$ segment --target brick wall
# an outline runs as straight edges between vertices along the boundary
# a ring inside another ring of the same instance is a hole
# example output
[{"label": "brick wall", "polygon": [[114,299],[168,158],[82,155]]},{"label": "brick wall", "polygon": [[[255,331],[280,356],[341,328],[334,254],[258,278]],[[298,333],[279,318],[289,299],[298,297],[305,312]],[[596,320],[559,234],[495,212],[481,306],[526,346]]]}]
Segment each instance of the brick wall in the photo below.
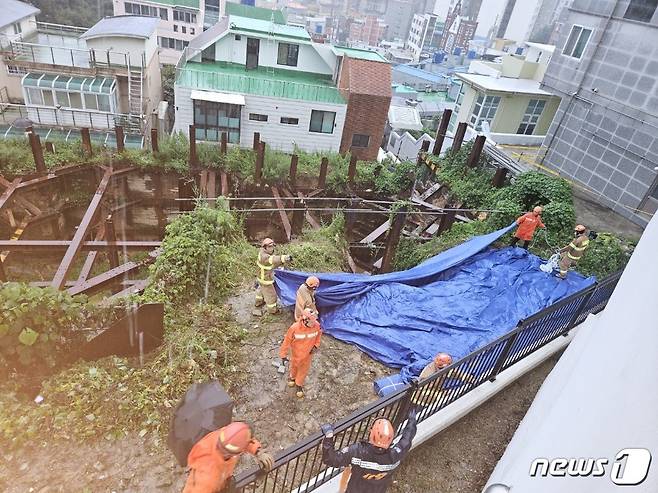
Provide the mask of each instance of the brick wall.
[{"label": "brick wall", "polygon": [[[391,70],[390,65],[386,63],[355,59],[344,57],[338,87],[348,103],[340,148],[341,153],[351,152],[361,160],[373,160],[377,158],[378,151],[382,141],[389,107],[391,99]],[[356,134],[369,136],[368,147],[352,147],[353,137]]]}]

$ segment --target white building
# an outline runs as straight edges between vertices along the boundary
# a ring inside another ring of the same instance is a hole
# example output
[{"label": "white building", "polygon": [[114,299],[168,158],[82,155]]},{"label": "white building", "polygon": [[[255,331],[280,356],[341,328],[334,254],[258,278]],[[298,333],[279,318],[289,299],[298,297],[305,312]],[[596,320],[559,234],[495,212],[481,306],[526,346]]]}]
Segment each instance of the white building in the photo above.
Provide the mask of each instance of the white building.
[{"label": "white building", "polygon": [[[384,57],[373,51],[334,47],[327,44],[313,42],[308,32],[302,27],[275,24],[258,19],[230,15],[192,41],[178,65],[175,88],[176,110],[175,130],[187,132],[189,125],[194,124],[198,140],[217,141],[227,132],[229,142],[250,148],[255,132],[270,147],[290,152],[296,147],[310,151],[354,151],[363,159],[375,159],[382,138],[391,92],[390,66]],[[369,113],[368,119],[362,117],[365,112]]]},{"label": "white building", "polygon": [[407,41],[407,47],[413,54],[415,62],[419,60],[422,53],[429,50],[435,40],[438,18],[436,14],[415,14],[413,18]]},{"label": "white building", "polygon": [[15,0],[4,0],[2,7],[2,14],[0,18],[0,102],[19,102],[23,99],[20,81],[23,74],[9,61],[5,61],[11,51],[11,41],[19,41],[25,37],[30,37],[34,35],[37,29],[36,16],[40,10],[28,4]]},{"label": "white building", "polygon": [[[180,57],[182,51],[192,39],[203,31],[204,24],[205,4],[203,0],[113,0],[114,15],[137,15],[153,17],[159,20],[157,27],[157,41],[160,48],[160,61],[164,64],[175,64]],[[224,2],[219,2],[222,7]]]}]

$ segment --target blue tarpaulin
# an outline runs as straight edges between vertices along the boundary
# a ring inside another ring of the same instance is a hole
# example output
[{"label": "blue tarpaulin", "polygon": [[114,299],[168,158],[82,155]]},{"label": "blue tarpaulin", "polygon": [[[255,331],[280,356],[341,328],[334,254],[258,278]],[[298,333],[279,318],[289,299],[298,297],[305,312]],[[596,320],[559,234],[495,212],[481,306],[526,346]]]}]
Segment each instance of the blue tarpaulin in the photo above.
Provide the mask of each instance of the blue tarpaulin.
[{"label": "blue tarpaulin", "polygon": [[[389,367],[400,368],[405,379],[418,374],[437,352],[448,352],[456,361],[513,329],[519,321],[592,284],[594,280],[571,271],[564,282],[538,269],[543,260],[518,247],[491,249],[490,244],[515,227],[515,224],[495,232],[473,238],[408,270],[372,276],[340,273],[314,274],[322,281],[315,297],[321,313],[321,324],[324,332],[353,345]],[[309,274],[301,272],[276,270],[275,277],[277,289],[284,305],[294,305],[296,291]]]}]

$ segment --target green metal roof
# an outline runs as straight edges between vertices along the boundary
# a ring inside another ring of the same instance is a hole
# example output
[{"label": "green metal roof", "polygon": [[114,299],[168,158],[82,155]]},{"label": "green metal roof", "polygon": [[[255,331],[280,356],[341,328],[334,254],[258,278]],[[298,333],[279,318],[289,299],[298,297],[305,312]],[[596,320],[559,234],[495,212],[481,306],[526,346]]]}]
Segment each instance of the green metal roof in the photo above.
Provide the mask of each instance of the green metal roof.
[{"label": "green metal roof", "polygon": [[182,7],[193,8],[199,10],[199,0],[139,0],[142,2],[164,5],[174,7]]},{"label": "green metal roof", "polygon": [[95,78],[73,77],[60,75],[37,73],[30,72],[23,77],[22,84],[25,87],[35,87],[45,89],[56,89],[78,91],[87,93],[102,94],[111,94],[116,89],[116,79],[100,77]]},{"label": "green metal roof", "polygon": [[310,42],[311,40],[309,33],[304,28],[300,27],[278,24],[274,24],[268,20],[265,20],[229,15],[229,24],[231,31],[236,31],[260,33],[277,38],[304,40]]},{"label": "green metal roof", "polygon": [[371,61],[390,63],[384,56],[374,51],[369,50],[346,47],[334,46],[337,53],[349,56],[349,57],[359,59]]},{"label": "green metal roof", "polygon": [[264,20],[270,22],[272,21],[277,24],[286,25],[286,19],[283,11],[251,6],[230,2],[226,2],[225,7],[225,11],[226,15],[233,15],[248,18]]},{"label": "green metal roof", "polygon": [[209,63],[187,62],[180,72],[176,82],[177,85],[192,88],[246,94],[251,94],[270,97],[340,104],[345,104],[344,100],[330,77],[311,73],[260,67],[254,70],[245,70],[244,65],[221,62]]}]

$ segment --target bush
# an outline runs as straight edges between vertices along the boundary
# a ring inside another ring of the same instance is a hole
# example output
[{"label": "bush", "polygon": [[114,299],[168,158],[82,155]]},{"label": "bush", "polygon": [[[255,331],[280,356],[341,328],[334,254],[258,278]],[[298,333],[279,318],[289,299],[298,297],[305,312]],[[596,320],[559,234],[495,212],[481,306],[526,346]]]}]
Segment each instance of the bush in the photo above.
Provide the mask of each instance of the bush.
[{"label": "bush", "polygon": [[344,216],[340,213],[335,216],[331,223],[317,230],[306,229],[299,242],[294,242],[279,246],[279,253],[289,254],[293,256],[293,262],[292,269],[310,272],[341,272],[344,267],[344,253],[347,248],[344,231],[345,223]]},{"label": "bush", "polygon": [[507,198],[502,198],[493,204],[493,210],[499,211],[490,213],[487,221],[492,230],[500,229],[510,225],[514,221],[524,213],[519,203]]},{"label": "bush", "polygon": [[37,369],[54,367],[65,353],[82,340],[80,333],[74,331],[81,327],[86,318],[84,311],[88,300],[84,295],[73,297],[64,291],[59,291],[53,288],[40,288],[18,283],[6,283],[0,286],[0,370],[7,370],[11,367],[25,370],[29,367],[31,374],[38,373]]},{"label": "bush", "polygon": [[519,175],[514,181],[511,192],[515,195],[516,200],[522,205],[525,210],[529,210],[538,205],[546,205],[551,202],[562,202],[572,204],[572,192],[569,183],[564,179],[547,175],[540,172],[531,171]]},{"label": "bush", "polygon": [[576,269],[584,275],[597,277],[597,279],[602,279],[624,268],[630,257],[636,244],[622,238],[617,237],[610,233],[599,233],[595,240],[590,240],[589,246],[577,264]]},{"label": "bush", "polygon": [[209,292],[216,298],[226,295],[233,289],[241,284],[250,271],[256,251],[246,240],[241,223],[226,208],[225,204],[219,200],[216,209],[201,201],[192,212],[179,216],[166,227],[166,233],[162,245],[162,253],[150,268],[151,282],[142,299],[158,301],[168,301],[177,305],[198,299],[204,294],[207,277],[209,285]]},{"label": "bush", "polygon": [[566,240],[571,236],[576,220],[576,215],[574,207],[571,203],[561,202],[549,202],[543,209],[542,219],[547,229],[561,239]]}]

